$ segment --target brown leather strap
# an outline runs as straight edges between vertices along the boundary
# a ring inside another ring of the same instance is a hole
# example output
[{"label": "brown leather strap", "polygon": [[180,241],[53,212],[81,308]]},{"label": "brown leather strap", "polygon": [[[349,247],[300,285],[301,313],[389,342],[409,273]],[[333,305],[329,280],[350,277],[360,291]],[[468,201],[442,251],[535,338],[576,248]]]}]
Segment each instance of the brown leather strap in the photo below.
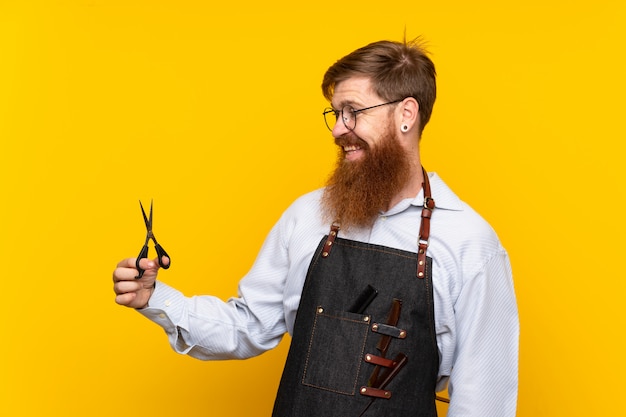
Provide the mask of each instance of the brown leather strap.
[{"label": "brown leather strap", "polygon": [[335,223],[332,223],[330,231],[328,237],[324,245],[321,256],[324,258],[328,257],[335,239],[337,236],[339,229],[339,225]]},{"label": "brown leather strap", "polygon": [[421,279],[425,277],[426,259],[426,253],[429,242],[430,228],[430,221],[432,213],[435,207],[435,201],[432,199],[430,185],[426,170],[422,166],[423,175],[424,179],[423,184],[423,188],[424,200],[421,218],[420,232],[418,240],[417,277]]},{"label": "brown leather strap", "polygon": [[364,386],[360,388],[360,394],[366,396],[378,398],[387,399],[391,398],[392,392],[388,390],[384,390],[382,389]]},{"label": "brown leather strap", "polygon": [[362,386],[359,391],[361,395],[372,397],[370,401],[359,415],[361,417],[365,414],[376,398],[380,398],[387,399],[391,398],[392,392],[388,390],[385,390],[385,388],[401,369],[406,365],[408,358],[403,353],[399,353],[394,359],[395,365],[390,368],[386,368],[386,372],[381,376],[382,380],[376,387],[368,386]]},{"label": "brown leather strap", "polygon": [[396,362],[393,360],[385,358],[381,356],[377,356],[369,353],[364,356],[364,360],[365,362],[377,365],[388,368],[396,366]]}]

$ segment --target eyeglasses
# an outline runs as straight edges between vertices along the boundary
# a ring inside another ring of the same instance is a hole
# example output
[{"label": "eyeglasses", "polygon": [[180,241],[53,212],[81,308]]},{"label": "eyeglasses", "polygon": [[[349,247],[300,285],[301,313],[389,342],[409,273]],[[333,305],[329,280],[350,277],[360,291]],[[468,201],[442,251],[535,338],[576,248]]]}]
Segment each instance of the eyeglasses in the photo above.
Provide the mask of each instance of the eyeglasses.
[{"label": "eyeglasses", "polygon": [[349,105],[344,106],[341,110],[337,110],[331,107],[326,108],[323,113],[324,118],[326,125],[331,132],[339,119],[341,113],[341,119],[347,129],[351,131],[356,128],[356,117],[358,113],[375,108],[400,102],[405,99],[401,99],[360,109],[355,109]]}]

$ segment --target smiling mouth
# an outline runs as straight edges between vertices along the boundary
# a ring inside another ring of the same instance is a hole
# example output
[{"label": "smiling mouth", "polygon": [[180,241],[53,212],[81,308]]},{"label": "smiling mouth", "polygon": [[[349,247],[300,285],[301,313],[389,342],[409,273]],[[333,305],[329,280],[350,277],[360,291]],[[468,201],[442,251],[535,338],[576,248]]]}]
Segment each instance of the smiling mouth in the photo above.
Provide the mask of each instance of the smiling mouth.
[{"label": "smiling mouth", "polygon": [[368,149],[368,144],[360,138],[356,137],[343,136],[335,139],[335,144],[341,148],[345,154],[348,154]]},{"label": "smiling mouth", "polygon": [[361,150],[361,147],[357,145],[347,145],[343,146],[343,150],[347,153],[356,151]]}]

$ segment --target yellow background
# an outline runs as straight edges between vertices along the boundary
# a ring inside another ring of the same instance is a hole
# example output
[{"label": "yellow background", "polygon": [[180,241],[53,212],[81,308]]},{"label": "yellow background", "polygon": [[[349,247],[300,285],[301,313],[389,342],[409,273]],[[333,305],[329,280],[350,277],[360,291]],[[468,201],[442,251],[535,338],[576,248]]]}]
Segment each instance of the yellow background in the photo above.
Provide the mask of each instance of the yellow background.
[{"label": "yellow background", "polygon": [[0,414],[8,416],[37,415],[206,415],[269,416],[288,343],[249,361],[201,362],[172,352],[162,331],[135,312],[115,305],[110,274],[119,259],[139,253],[145,232],[137,200],[155,200],[155,234],[174,260],[160,278],[189,294],[211,293],[225,298],[235,293],[238,280],[249,268],[268,230],[293,198],[322,185],[334,162],[335,150],[320,113],[326,104],[319,91],[322,74],[337,58],[371,41],[423,35],[428,41],[438,70],[439,94],[431,123],[425,130],[422,153],[426,168],[437,172],[493,225],[511,255],[521,320],[519,417],[626,416],[624,401],[624,235],[624,126],[626,9],[624,1],[474,1],[222,2],[179,0],[15,1],[0,1],[0,235],[2,336]]}]

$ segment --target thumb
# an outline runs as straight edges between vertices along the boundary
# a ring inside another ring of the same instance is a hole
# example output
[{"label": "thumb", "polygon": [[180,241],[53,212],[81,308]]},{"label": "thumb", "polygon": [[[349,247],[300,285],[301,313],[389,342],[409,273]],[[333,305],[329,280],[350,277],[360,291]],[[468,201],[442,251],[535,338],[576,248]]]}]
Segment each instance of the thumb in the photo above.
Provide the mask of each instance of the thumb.
[{"label": "thumb", "polygon": [[156,258],[155,258],[154,262],[161,266],[161,267],[165,269],[169,268],[170,264],[170,259],[169,257],[164,255],[165,256],[161,256],[160,261],[158,257]]}]

